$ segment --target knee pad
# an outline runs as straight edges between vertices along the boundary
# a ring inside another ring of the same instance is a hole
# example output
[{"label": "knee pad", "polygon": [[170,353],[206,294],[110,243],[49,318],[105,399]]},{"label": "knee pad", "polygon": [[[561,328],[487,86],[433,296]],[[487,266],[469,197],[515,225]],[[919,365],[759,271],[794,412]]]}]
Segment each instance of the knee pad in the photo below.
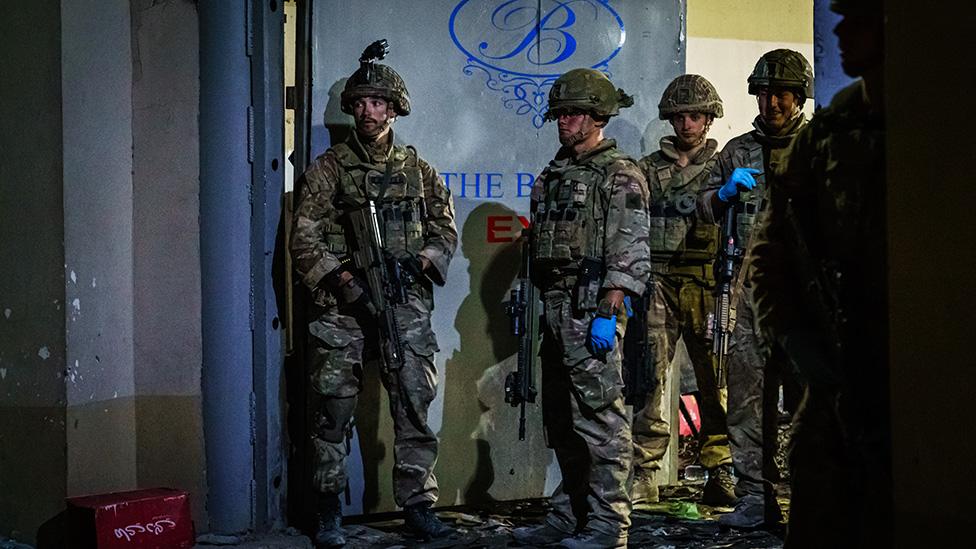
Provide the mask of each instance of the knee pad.
[{"label": "knee pad", "polygon": [[357,401],[356,397],[346,397],[342,398],[332,397],[324,397],[320,406],[318,433],[319,437],[328,442],[337,443],[344,441],[354,413]]}]

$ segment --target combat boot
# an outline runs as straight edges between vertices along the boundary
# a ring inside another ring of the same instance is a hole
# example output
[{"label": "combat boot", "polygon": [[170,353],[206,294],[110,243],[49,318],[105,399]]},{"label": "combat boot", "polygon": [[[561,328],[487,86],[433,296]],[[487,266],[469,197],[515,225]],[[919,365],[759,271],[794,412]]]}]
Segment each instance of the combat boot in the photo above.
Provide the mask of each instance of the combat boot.
[{"label": "combat boot", "polygon": [[766,526],[776,526],[783,519],[778,504],[775,500],[764,501],[763,496],[750,494],[739,499],[733,512],[722,515],[718,518],[719,524],[725,527],[743,529],[754,529]]},{"label": "combat boot", "polygon": [[735,504],[736,498],[734,491],[735,484],[732,472],[732,467],[729,465],[721,465],[708,471],[708,479],[703,488],[701,502],[706,505],[713,506],[730,506]]},{"label": "combat boot", "polygon": [[421,503],[408,505],[404,508],[404,523],[408,531],[416,537],[422,540],[445,537],[452,534],[456,531],[442,522],[430,508],[432,504],[431,502],[425,502]]},{"label": "combat boot", "polygon": [[330,549],[344,546],[346,542],[341,525],[342,516],[340,499],[337,494],[332,495],[320,494],[317,512],[317,531],[315,535],[315,549]]},{"label": "combat boot", "polygon": [[518,544],[530,547],[552,545],[572,536],[572,532],[563,531],[545,522],[543,524],[536,526],[515,528],[512,532],[512,536]]},{"label": "combat boot", "polygon": [[631,500],[633,505],[659,503],[659,487],[654,479],[651,475],[646,475],[638,472],[634,477],[630,493]]},{"label": "combat boot", "polygon": [[627,536],[616,534],[612,535],[603,533],[590,529],[586,529],[578,535],[562,540],[558,546],[569,549],[606,549],[627,548]]}]

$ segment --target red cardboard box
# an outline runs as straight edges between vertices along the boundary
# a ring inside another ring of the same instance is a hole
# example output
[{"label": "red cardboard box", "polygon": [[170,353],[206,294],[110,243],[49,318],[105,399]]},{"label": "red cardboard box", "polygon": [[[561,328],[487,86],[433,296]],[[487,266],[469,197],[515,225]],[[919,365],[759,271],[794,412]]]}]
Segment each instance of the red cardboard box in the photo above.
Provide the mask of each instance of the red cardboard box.
[{"label": "red cardboard box", "polygon": [[[697,400],[693,395],[687,394],[680,397],[684,403],[697,430],[700,432],[701,426],[700,414]],[[689,436],[693,435],[693,431],[688,424],[683,414],[679,414],[679,434],[682,436]]]},{"label": "red cardboard box", "polygon": [[71,498],[67,499],[69,528],[68,547],[107,549],[156,548],[192,548],[195,539],[190,512],[189,497],[186,492],[167,488],[155,488],[132,491]]}]

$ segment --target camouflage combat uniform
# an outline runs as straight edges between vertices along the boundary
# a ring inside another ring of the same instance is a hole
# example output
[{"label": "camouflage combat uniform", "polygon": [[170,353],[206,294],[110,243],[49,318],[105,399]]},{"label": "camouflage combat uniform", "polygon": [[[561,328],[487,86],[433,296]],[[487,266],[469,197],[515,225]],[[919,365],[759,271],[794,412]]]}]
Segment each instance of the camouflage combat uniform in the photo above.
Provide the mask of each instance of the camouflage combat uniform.
[{"label": "camouflage combat uniform", "polygon": [[[596,356],[588,349],[589,327],[595,317],[599,291],[618,289],[635,296],[643,292],[649,273],[646,181],[634,161],[617,150],[615,141],[607,139],[575,159],[565,147],[540,175],[533,189],[533,277],[541,292],[543,304],[541,356],[543,417],[548,445],[554,449],[564,478],[552,497],[547,523],[566,533],[586,528],[625,539],[630,520],[628,482],[631,471],[631,434],[629,413],[624,408],[621,367],[621,339],[625,322],[618,322],[616,347],[604,355]],[[592,291],[576,291],[583,258],[596,258],[605,270]],[[617,320],[625,318],[622,310]]]},{"label": "camouflage combat uniform", "polygon": [[838,92],[829,107],[820,111],[796,138],[787,157],[776,167],[768,214],[761,227],[753,252],[755,296],[759,323],[780,343],[808,381],[808,387],[795,418],[791,462],[792,500],[786,547],[884,547],[892,544],[888,347],[885,200],[885,145],[883,116],[868,103],[862,80]]},{"label": "camouflage combat uniform", "polygon": [[[735,324],[732,331],[728,355],[727,390],[728,430],[733,462],[737,476],[736,493],[738,497],[761,496],[770,504],[775,502],[775,484],[780,479],[774,460],[777,437],[778,404],[778,387],[782,378],[788,386],[795,383],[780,350],[763,339],[755,324],[750,260],[748,254],[736,275],[733,302]],[[771,166],[782,161],[791,140],[807,121],[802,113],[776,135],[768,135],[759,116],[754,122],[754,130],[730,140],[717,156],[717,162],[711,173],[709,185],[699,204],[711,205],[712,197],[737,167],[750,167],[761,171],[755,189],[743,198],[744,210],[737,220],[736,229],[743,249],[748,249],[758,215],[765,206],[767,189],[766,178]],[[717,224],[722,220],[715,218],[710,207],[699,207],[702,218]]]},{"label": "camouflage combat uniform", "polygon": [[[398,370],[381,369],[381,379],[390,397],[390,411],[394,421],[394,500],[400,507],[437,500],[437,483],[432,471],[437,457],[438,440],[427,424],[428,408],[436,393],[434,354],[438,349],[430,321],[433,306],[432,283],[443,284],[457,241],[452,195],[434,169],[418,156],[413,147],[394,145],[392,130],[383,143],[367,146],[361,143],[356,133],[319,156],[305,172],[301,198],[295,214],[291,249],[296,269],[315,298],[309,326],[309,367],[311,387],[321,397],[311,435],[315,450],[314,483],[319,493],[338,494],[347,484],[345,435],[353,414],[364,368],[379,363],[379,344],[377,332],[359,311],[338,300],[323,279],[343,266],[350,250],[352,233],[344,224],[344,214],[365,205],[367,198],[376,200],[383,220],[381,230],[387,250],[395,255],[406,250],[431,260],[426,275],[409,288],[407,304],[397,307],[396,316],[405,349],[405,364]],[[390,165],[390,184],[383,189],[384,173]]]},{"label": "camouflage combat uniform", "polygon": [[[725,525],[756,526],[762,523],[779,523],[781,516],[774,488],[781,478],[775,461],[778,439],[778,419],[779,387],[782,382],[788,405],[799,392],[799,385],[780,348],[763,338],[755,322],[750,249],[759,216],[766,207],[770,171],[784,159],[791,140],[807,124],[804,115],[799,111],[777,132],[768,131],[760,114],[754,121],[754,130],[730,140],[719,154],[716,166],[712,171],[708,190],[701,197],[698,210],[704,219],[719,224],[713,204],[719,200],[715,195],[736,168],[752,168],[759,171],[754,190],[739,194],[740,209],[726,208],[729,213],[738,212],[735,221],[736,237],[745,256],[735,275],[730,315],[734,322],[728,350],[727,392],[728,430],[737,482],[735,490],[738,500],[735,513],[719,518]],[[777,89],[790,90],[799,101],[798,108],[814,93],[812,67],[802,54],[784,48],[764,53],[748,79],[749,93],[758,96],[764,88],[772,94]]]},{"label": "camouflage combat uniform", "polygon": [[710,470],[731,463],[723,398],[716,379],[716,365],[710,341],[706,340],[707,315],[714,310],[714,264],[718,234],[716,225],[698,221],[695,210],[696,199],[716,161],[717,142],[709,138],[688,166],[681,168],[674,163],[678,157],[672,136],[661,139],[661,149],[638,162],[647,178],[651,199],[650,204],[652,279],[653,289],[648,319],[649,348],[654,366],[654,389],[643,409],[635,413],[633,430],[636,472],[658,470],[670,440],[669,418],[663,415],[664,391],[669,365],[673,358],[678,337],[683,339],[694,368],[700,396],[702,429],[701,464]]}]

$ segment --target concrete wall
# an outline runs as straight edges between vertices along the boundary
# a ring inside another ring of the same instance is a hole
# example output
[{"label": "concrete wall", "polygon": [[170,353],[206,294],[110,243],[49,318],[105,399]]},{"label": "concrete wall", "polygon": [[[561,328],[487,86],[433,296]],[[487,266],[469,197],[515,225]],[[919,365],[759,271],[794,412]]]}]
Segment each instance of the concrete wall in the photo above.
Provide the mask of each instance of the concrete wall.
[{"label": "concrete wall", "polygon": [[136,448],[134,403],[133,338],[132,142],[131,73],[129,6],[126,0],[64,2],[62,9],[62,69],[64,133],[64,204],[66,311],[68,495],[78,495],[135,488],[136,484]]},{"label": "concrete wall", "polygon": [[137,437],[136,476],[139,486],[176,486],[190,491],[198,528],[203,528],[206,489],[201,392],[202,342],[199,207],[199,31],[195,2],[135,0],[131,1],[133,217],[133,330],[136,433]]},{"label": "concrete wall", "polygon": [[65,448],[65,292],[62,211],[61,21],[59,1],[7,2],[0,4],[0,75],[0,232],[0,537],[9,535],[30,541],[39,525],[60,511],[67,475]]},{"label": "concrete wall", "polygon": [[[688,0],[687,15],[687,47],[686,72],[703,75],[713,83],[723,100],[725,115],[714,123],[709,136],[718,140],[721,146],[731,138],[751,130],[753,120],[759,112],[755,97],[748,94],[747,79],[756,63],[763,53],[778,48],[789,48],[800,52],[813,64],[813,3],[807,0],[787,0],[776,2],[765,0]],[[803,109],[808,115],[813,112],[814,102],[808,100]],[[662,89],[653,91],[656,101],[661,98]]]},{"label": "concrete wall", "polygon": [[0,15],[4,43],[0,100],[4,130],[0,135],[0,220],[4,242],[0,252],[0,450],[0,536],[18,530],[20,539],[32,540],[39,526],[64,508],[64,497],[166,485],[191,491],[197,525],[204,525],[205,487],[200,378],[201,361],[197,119],[199,90],[196,6],[192,1],[84,1],[5,4]]}]

